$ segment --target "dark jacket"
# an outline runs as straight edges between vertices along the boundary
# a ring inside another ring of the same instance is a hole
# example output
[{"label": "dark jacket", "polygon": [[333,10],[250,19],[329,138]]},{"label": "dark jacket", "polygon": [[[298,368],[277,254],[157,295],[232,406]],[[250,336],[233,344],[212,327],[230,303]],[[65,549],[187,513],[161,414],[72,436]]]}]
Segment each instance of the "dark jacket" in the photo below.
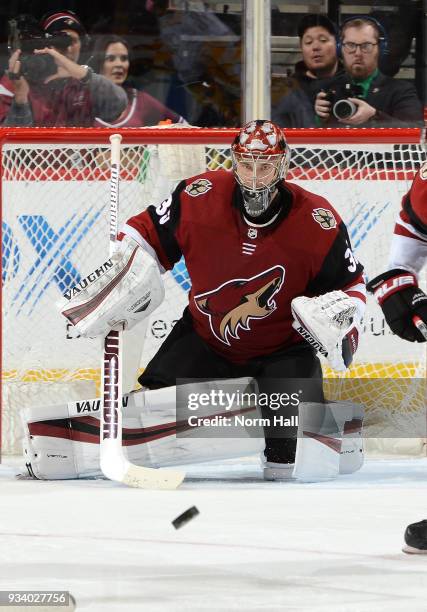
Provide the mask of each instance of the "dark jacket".
[{"label": "dark jacket", "polygon": [[284,95],[272,109],[272,120],[282,127],[297,127],[301,128],[316,127],[316,116],[314,110],[314,104],[317,93],[322,89],[327,89],[330,83],[336,79],[342,72],[342,68],[339,66],[337,74],[333,77],[329,77],[324,79],[318,79],[307,76],[307,66],[301,61],[296,64],[294,74],[289,77],[283,85],[283,89],[288,88],[289,92]]},{"label": "dark jacket", "polygon": [[[376,115],[367,122],[353,127],[414,127],[423,126],[423,107],[418,97],[414,86],[410,83],[404,80],[390,77],[380,73],[373,79],[367,95],[364,99],[368,104],[377,109]],[[321,124],[329,127],[343,127],[346,125],[339,122],[332,116],[328,122]],[[343,83],[348,81],[348,76],[341,76],[339,80]]]}]

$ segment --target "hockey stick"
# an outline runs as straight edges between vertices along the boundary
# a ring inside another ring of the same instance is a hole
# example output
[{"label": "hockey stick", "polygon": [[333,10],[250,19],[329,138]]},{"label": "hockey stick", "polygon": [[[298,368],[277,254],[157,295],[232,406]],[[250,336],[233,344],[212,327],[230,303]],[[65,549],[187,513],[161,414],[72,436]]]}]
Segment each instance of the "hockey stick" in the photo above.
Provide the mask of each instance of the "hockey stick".
[{"label": "hockey stick", "polygon": [[[185,474],[182,472],[141,467],[130,463],[124,455],[122,445],[122,329],[116,329],[109,332],[105,337],[103,343],[104,347],[102,369],[102,391],[100,437],[100,466],[102,471],[107,478],[133,487],[147,489],[176,489],[183,481]],[[117,247],[119,200],[120,152],[121,134],[110,135],[111,149],[110,213],[110,232],[109,255],[113,255]]]},{"label": "hockey stick", "polygon": [[414,324],[426,340],[427,340],[427,325],[423,322],[421,318],[416,315],[414,315],[412,319],[412,320]]}]

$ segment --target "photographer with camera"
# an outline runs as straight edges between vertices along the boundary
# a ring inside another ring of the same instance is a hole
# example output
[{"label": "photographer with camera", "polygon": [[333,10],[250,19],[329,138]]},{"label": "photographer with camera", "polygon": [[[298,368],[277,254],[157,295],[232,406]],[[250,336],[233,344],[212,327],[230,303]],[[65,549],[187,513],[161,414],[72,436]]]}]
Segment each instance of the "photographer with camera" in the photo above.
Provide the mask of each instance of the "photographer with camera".
[{"label": "photographer with camera", "polygon": [[275,95],[272,91],[273,106],[272,111],[272,120],[282,127],[315,127],[317,123],[313,105],[316,95],[322,87],[326,88],[328,84],[342,72],[342,66],[337,57],[336,49],[337,45],[337,33],[335,25],[325,14],[306,14],[298,24],[298,34],[302,58],[295,66],[295,72],[285,79],[280,81],[280,99],[275,104]]},{"label": "photographer with camera", "polygon": [[423,108],[413,85],[405,81],[386,76],[379,71],[378,64],[381,55],[387,53],[387,36],[379,22],[368,16],[357,18],[351,18],[342,24],[338,51],[342,56],[345,73],[334,81],[328,88],[317,94],[314,107],[317,118],[317,125],[326,125],[330,127],[348,126],[353,127],[406,127],[423,125]]},{"label": "photographer with camera", "polygon": [[65,55],[74,62],[78,63],[82,47],[86,49],[89,45],[89,38],[83,25],[77,15],[72,11],[67,10],[65,11],[52,11],[44,15],[40,21],[40,26],[45,33],[52,36],[59,33],[66,33],[71,39],[71,43],[65,50]]},{"label": "photographer with camera", "polygon": [[[122,89],[104,77],[96,74],[87,66],[78,65],[72,57],[78,56],[80,46],[76,52],[72,37],[66,32],[67,28],[55,29],[53,33],[44,30],[31,16],[23,15],[9,22],[9,46],[11,53],[8,72],[0,81],[4,92],[0,97],[0,121],[6,126],[28,127],[32,126],[45,127],[91,127],[97,115],[107,121],[113,121],[123,112],[127,103],[126,95]],[[72,21],[65,17],[63,19],[73,25]],[[58,28],[62,25],[58,20]]]}]

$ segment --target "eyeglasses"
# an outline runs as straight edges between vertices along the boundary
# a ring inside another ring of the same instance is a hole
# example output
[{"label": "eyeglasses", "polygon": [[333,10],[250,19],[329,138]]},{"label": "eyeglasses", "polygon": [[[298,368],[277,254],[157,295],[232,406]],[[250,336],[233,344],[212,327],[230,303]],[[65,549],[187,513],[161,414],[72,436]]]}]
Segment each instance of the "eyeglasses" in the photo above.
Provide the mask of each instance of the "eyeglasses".
[{"label": "eyeglasses", "polygon": [[354,54],[355,53],[358,46],[361,50],[361,52],[367,54],[372,52],[374,47],[374,46],[378,45],[378,43],[366,42],[359,44],[352,42],[344,42],[346,43],[342,43],[342,47],[350,54]]}]

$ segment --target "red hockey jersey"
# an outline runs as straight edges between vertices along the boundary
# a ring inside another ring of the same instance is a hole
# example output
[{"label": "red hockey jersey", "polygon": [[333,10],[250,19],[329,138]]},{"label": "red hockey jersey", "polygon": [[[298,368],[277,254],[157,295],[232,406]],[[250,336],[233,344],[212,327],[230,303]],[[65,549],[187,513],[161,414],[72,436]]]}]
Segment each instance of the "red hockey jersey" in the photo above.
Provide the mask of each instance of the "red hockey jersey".
[{"label": "red hockey jersey", "polygon": [[231,172],[217,171],[203,174],[181,182],[170,197],[157,206],[153,206],[128,220],[123,231],[156,256],[163,269],[171,269],[183,254],[192,283],[189,299],[189,308],[196,332],[218,353],[235,363],[242,363],[251,358],[299,343],[303,340],[292,328],[291,300],[300,295],[315,296],[336,289],[349,289],[348,294],[364,299],[359,292],[363,267],[353,255],[344,223],[328,201],[292,183],[282,182],[279,193],[285,203],[275,222],[264,227],[250,225],[244,220],[238,202],[240,191]]},{"label": "red hockey jersey", "polygon": [[395,226],[389,262],[389,269],[400,268],[407,269],[417,274],[425,264],[427,259],[427,162],[418,171],[408,193],[402,198],[401,209]]},{"label": "red hockey jersey", "polygon": [[128,103],[126,108],[120,116],[114,121],[109,123],[97,117],[94,123],[94,127],[136,127],[157,125],[161,121],[169,120],[173,123],[183,123],[185,119],[167,107],[162,103],[144,91],[139,91],[133,88],[127,88],[126,92],[128,99]]},{"label": "red hockey jersey", "polygon": [[402,202],[400,216],[396,226],[396,232],[410,237],[417,237],[417,231],[427,235],[427,163],[425,163],[417,173],[410,189],[407,194],[403,197]]}]

